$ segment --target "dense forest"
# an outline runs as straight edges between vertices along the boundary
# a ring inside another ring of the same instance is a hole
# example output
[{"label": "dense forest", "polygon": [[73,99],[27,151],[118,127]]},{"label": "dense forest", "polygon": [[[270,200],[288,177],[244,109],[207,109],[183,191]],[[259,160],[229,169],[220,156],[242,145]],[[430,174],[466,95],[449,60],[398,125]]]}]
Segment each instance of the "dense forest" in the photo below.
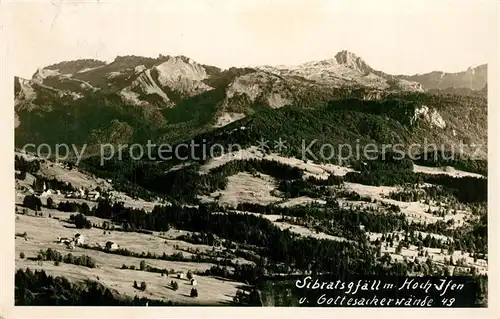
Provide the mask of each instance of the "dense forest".
[{"label": "dense forest", "polygon": [[[472,228],[449,230],[446,224],[439,230],[435,224],[422,225],[407,222],[402,214],[376,214],[368,212],[357,214],[334,206],[322,207],[311,206],[286,208],[245,204],[237,208],[262,214],[266,213],[329,221],[337,230],[337,235],[358,240],[358,244],[301,237],[276,227],[269,221],[256,215],[225,212],[225,208],[212,204],[203,204],[198,207],[174,206],[158,206],[150,213],[135,209],[127,208],[118,203],[112,205],[102,200],[95,210],[88,212],[102,218],[110,218],[116,223],[123,225],[124,229],[130,231],[144,229],[164,231],[172,227],[217,236],[238,244],[259,247],[258,255],[278,264],[287,264],[294,269],[303,270],[311,266],[305,260],[316,260],[317,271],[329,272],[346,271],[346,263],[350,264],[349,271],[357,271],[361,273],[370,273],[379,271],[376,266],[357,266],[349,263],[363,259],[370,260],[376,255],[376,245],[371,247],[358,225],[363,224],[368,231],[387,233],[398,231],[407,232],[406,236],[402,235],[402,245],[413,244],[454,250],[459,249],[473,253],[485,253],[487,235],[484,218],[474,224]],[[451,242],[443,242],[431,236],[420,238],[415,235],[415,231],[442,233],[455,239]],[[171,260],[183,260],[173,256],[150,257]],[[119,250],[114,253],[130,255],[133,253]],[[213,243],[213,239],[202,242],[206,244]],[[148,255],[140,254],[136,257],[143,257]]]},{"label": "dense forest", "polygon": [[90,268],[96,268],[96,263],[94,259],[86,255],[75,256],[71,252],[64,256],[56,250],[49,248],[46,251],[40,250],[35,259],[39,261],[54,261],[57,266],[61,262],[71,264],[84,266]]},{"label": "dense forest", "polygon": [[[326,197],[328,205],[317,207],[281,208],[276,206],[240,205],[239,210],[263,214],[275,214],[314,222],[316,229],[338,236],[356,240],[363,236],[358,225],[363,224],[366,231],[379,232],[393,232],[397,227],[446,234],[463,239],[462,249],[470,249],[475,246],[476,251],[482,251],[486,241],[485,232],[466,229],[462,232],[449,230],[449,224],[442,222],[427,225],[409,224],[397,207],[388,207],[389,213],[380,213],[358,210],[355,214],[349,209],[340,209],[332,197],[341,196],[357,200],[364,200],[355,194],[333,193],[324,186],[340,185],[344,182],[355,182],[370,185],[411,185],[429,183],[436,185],[424,191],[445,198],[454,198],[460,202],[485,204],[487,193],[487,179],[468,177],[457,178],[446,175],[428,175],[420,173],[413,173],[413,163],[407,159],[396,159],[394,155],[389,153],[376,160],[354,163],[353,168],[357,170],[342,177],[333,175],[324,180],[311,177],[304,180],[302,170],[275,161],[261,160],[237,160],[227,163],[212,170],[207,174],[199,174],[196,164],[165,172],[160,165],[141,163],[140,165],[128,162],[133,171],[117,171],[126,173],[129,181],[147,187],[150,191],[171,201],[173,206],[156,207],[151,214],[138,210],[126,208],[120,203],[113,204],[106,200],[100,200],[96,209],[89,209],[87,205],[61,202],[57,208],[63,211],[81,213],[109,219],[124,225],[123,230],[168,230],[171,226],[205,232],[210,232],[232,240],[237,240],[243,243],[251,239],[238,233],[225,233],[240,228],[235,226],[227,227],[226,231],[218,225],[234,223],[252,224],[248,221],[236,221],[237,219],[256,218],[259,223],[270,223],[253,216],[237,216],[227,217],[216,213],[225,211],[224,207],[203,204],[196,208],[188,208],[181,204],[198,203],[197,196],[225,188],[227,184],[227,177],[239,172],[263,173],[271,175],[279,181],[278,188],[286,197],[291,198],[305,195],[313,197]],[[25,205],[40,207],[41,203],[33,196],[27,196]],[[84,218],[77,216],[73,221],[82,227],[90,227]],[[486,218],[481,218],[477,227],[486,229]],[[256,241],[257,245],[266,246],[267,242]],[[269,231],[265,227],[264,234]]]},{"label": "dense forest", "polygon": [[[197,207],[191,207],[179,204],[156,206],[150,213],[143,210],[128,208],[121,203],[112,203],[105,199],[100,199],[96,208],[91,209],[86,205],[62,202],[57,206],[60,210],[80,213],[69,217],[78,227],[92,227],[83,215],[89,215],[110,219],[117,224],[121,224],[124,231],[140,231],[144,230],[165,231],[172,227],[202,234],[209,234],[226,240],[224,246],[244,247],[255,252],[258,257],[255,265],[234,265],[226,258],[203,257],[199,256],[190,260],[216,263],[216,265],[202,274],[219,276],[250,283],[259,287],[264,284],[267,274],[302,272],[326,273],[341,277],[348,275],[408,275],[415,271],[430,274],[446,274],[445,269],[427,262],[424,266],[411,260],[398,262],[379,252],[381,245],[393,245],[394,235],[387,235],[381,240],[370,242],[363,231],[379,232],[386,234],[396,231],[403,231],[397,249],[413,245],[420,247],[432,247],[452,251],[459,249],[470,254],[476,258],[484,258],[487,253],[487,218],[485,214],[469,226],[455,229],[450,229],[448,224],[440,221],[434,224],[416,224],[409,222],[396,209],[392,212],[379,213],[361,210],[355,211],[340,207],[335,200],[329,200],[326,205],[313,205],[294,207],[282,207],[271,205],[242,204],[236,209],[252,213],[243,214],[231,212],[228,208],[213,204],[201,204]],[[355,241],[356,242],[323,240],[299,236],[274,226],[269,220],[252,214],[276,214],[286,218],[296,218],[295,222],[306,221],[316,223],[319,230]],[[301,180],[301,172],[282,166],[283,173],[272,173],[282,178],[282,182],[292,182]],[[224,170],[237,171],[242,164],[244,169],[254,169],[257,162],[237,162],[233,166],[219,167],[220,178],[225,178]],[[118,250],[115,253],[145,258],[155,258],[168,260],[189,261],[181,256],[151,256]],[[421,231],[446,235],[451,237],[454,241],[443,241],[430,236],[418,236],[416,231]],[[453,181],[458,179],[449,179],[441,177],[453,186]],[[309,180],[304,180],[307,185],[318,186]],[[22,298],[34,298],[26,292]],[[69,256],[62,258],[62,262],[70,261]],[[69,301],[53,300],[49,302],[61,303]],[[96,288],[99,294],[109,294]],[[463,179],[471,182],[477,179]],[[31,202],[35,200],[37,196],[32,196]],[[367,165],[369,173],[372,167]],[[364,231],[359,228],[362,223]],[[128,301],[132,303],[140,301]]]},{"label": "dense forest", "polygon": [[15,155],[15,170],[18,170],[22,172],[33,174],[37,173],[40,168],[40,161],[35,159],[36,160],[27,160],[22,156]]},{"label": "dense forest", "polygon": [[197,204],[199,195],[207,194],[226,187],[228,177],[239,172],[261,173],[270,175],[281,182],[279,190],[284,191],[288,197],[308,196],[318,197],[322,190],[313,186],[329,186],[342,184],[342,182],[351,182],[377,186],[396,186],[426,183],[442,186],[446,193],[464,203],[485,202],[487,194],[487,179],[470,177],[456,178],[445,174],[433,175],[413,172],[413,162],[406,158],[401,159],[392,153],[383,153],[377,159],[366,161],[358,161],[352,164],[356,171],[347,173],[344,177],[332,175],[326,180],[309,177],[304,181],[302,177],[303,173],[300,169],[275,161],[251,159],[243,160],[235,160],[211,170],[209,174],[198,174],[199,164],[186,165],[174,170],[166,170],[167,165],[163,163],[110,162],[101,167],[89,166],[90,170],[99,174],[104,170],[110,172],[118,185],[135,185],[132,192],[143,198],[151,198],[153,193],[174,202]]}]

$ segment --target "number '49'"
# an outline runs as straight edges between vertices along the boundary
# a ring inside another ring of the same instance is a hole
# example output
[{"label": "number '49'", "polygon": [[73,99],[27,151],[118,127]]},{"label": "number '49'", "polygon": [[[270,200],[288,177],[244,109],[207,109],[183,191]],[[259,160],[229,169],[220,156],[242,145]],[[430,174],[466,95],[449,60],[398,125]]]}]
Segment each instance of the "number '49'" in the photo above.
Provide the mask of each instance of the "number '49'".
[{"label": "number '49'", "polygon": [[455,301],[455,298],[447,299],[449,298],[443,298],[442,300],[442,304],[445,306],[449,307],[453,305]]}]

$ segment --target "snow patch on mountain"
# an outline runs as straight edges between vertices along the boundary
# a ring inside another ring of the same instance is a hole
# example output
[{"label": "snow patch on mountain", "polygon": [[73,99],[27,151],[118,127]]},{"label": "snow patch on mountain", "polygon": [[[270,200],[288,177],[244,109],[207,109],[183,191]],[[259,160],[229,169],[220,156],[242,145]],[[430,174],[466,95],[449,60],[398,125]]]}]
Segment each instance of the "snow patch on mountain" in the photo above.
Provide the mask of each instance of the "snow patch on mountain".
[{"label": "snow patch on mountain", "polygon": [[84,90],[91,90],[95,92],[96,91],[100,90],[100,88],[95,87],[90,84],[89,82],[78,79],[76,78],[70,77],[68,78],[72,81],[75,81],[79,83],[79,87]]},{"label": "snow patch on mountain", "polygon": [[112,79],[122,74],[120,73],[122,72],[115,71],[107,73],[106,78],[111,79]]},{"label": "snow patch on mountain", "polygon": [[84,73],[98,69],[104,67],[104,65],[100,65],[102,66],[92,67],[88,68],[88,67],[77,71],[76,73],[79,74]]}]

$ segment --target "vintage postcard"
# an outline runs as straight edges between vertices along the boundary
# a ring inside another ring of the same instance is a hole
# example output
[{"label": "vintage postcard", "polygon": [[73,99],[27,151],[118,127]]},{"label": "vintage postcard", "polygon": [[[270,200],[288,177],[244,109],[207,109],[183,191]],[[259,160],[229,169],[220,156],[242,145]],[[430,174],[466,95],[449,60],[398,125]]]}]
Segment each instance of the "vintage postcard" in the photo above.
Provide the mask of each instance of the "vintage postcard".
[{"label": "vintage postcard", "polygon": [[3,199],[2,318],[117,317],[356,317],[498,317],[498,218],[494,216],[494,135],[498,106],[498,1],[208,1],[133,1],[2,1],[2,135],[4,139]]}]

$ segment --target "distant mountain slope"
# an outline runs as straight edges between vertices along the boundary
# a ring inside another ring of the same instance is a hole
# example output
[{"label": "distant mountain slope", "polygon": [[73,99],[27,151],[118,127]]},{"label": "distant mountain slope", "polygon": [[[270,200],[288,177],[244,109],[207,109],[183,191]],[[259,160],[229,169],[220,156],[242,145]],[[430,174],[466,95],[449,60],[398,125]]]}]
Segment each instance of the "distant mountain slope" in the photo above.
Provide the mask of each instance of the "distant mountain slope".
[{"label": "distant mountain slope", "polygon": [[[424,148],[433,147],[440,151],[454,151],[457,155],[472,156],[485,159],[487,154],[487,101],[485,97],[418,93],[388,96],[381,100],[372,100],[348,99],[333,101],[324,106],[312,109],[307,109],[294,107],[277,109],[268,109],[234,123],[218,130],[198,136],[199,141],[204,140],[225,145],[236,143],[242,146],[257,145],[259,140],[267,140],[270,151],[275,151],[275,142],[281,138],[286,141],[286,147],[281,151],[285,154],[302,157],[304,150],[312,143],[311,152],[317,156],[322,152],[329,155],[332,151],[336,153],[340,144],[360,145],[375,144],[380,146],[384,144],[391,145],[402,144],[400,149],[408,151],[408,146],[415,145],[410,151],[419,153]],[[321,150],[324,144],[332,145],[333,149],[329,146]],[[352,147],[352,153],[357,151]],[[336,159],[337,154],[331,158]]]},{"label": "distant mountain slope", "polygon": [[427,90],[438,89],[450,89],[448,88],[479,90],[485,88],[487,81],[487,65],[483,64],[474,68],[470,67],[466,71],[454,73],[447,73],[439,71],[436,71],[424,74],[420,74],[411,76],[399,76],[399,78],[421,83],[423,88]]}]

